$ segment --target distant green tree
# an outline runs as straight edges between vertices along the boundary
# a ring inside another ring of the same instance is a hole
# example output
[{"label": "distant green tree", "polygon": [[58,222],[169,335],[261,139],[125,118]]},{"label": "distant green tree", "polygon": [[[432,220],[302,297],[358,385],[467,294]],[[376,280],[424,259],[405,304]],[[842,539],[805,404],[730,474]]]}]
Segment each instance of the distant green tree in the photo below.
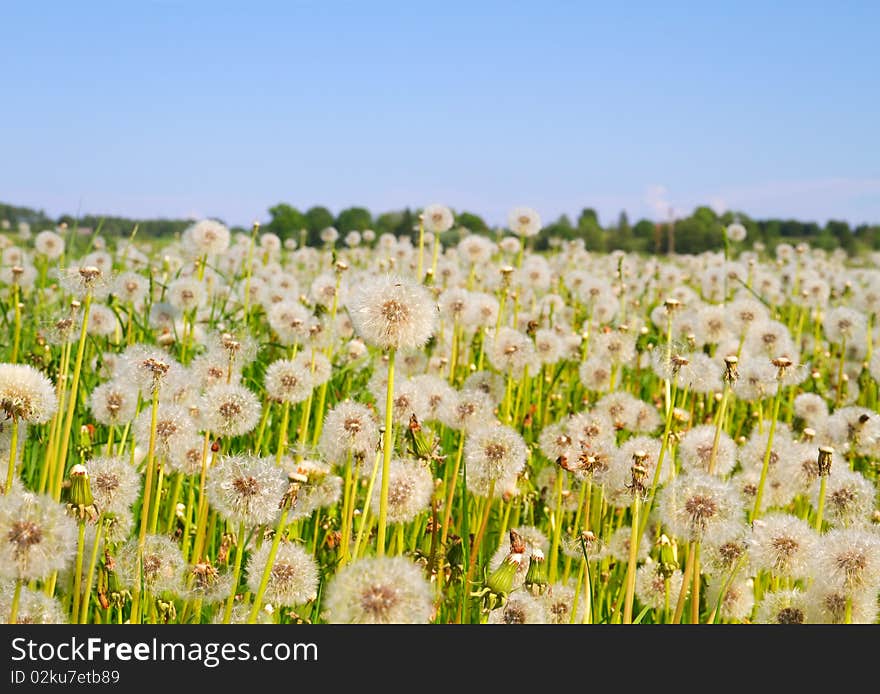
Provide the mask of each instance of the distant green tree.
[{"label": "distant green tree", "polygon": [[353,230],[361,231],[373,227],[373,222],[372,215],[366,208],[360,207],[350,207],[340,212],[335,221],[335,226],[341,235]]},{"label": "distant green tree", "polygon": [[578,218],[577,230],[580,237],[584,239],[585,246],[587,250],[601,252],[605,251],[605,234],[599,223],[597,213],[592,208],[584,208]]},{"label": "distant green tree", "polygon": [[306,228],[308,233],[307,244],[315,246],[321,245],[320,234],[322,230],[335,224],[335,219],[332,213],[326,207],[320,206],[315,206],[306,211],[305,215],[306,221]]},{"label": "distant green tree", "polygon": [[308,227],[308,222],[305,216],[297,208],[285,203],[280,203],[269,209],[271,220],[266,226],[266,230],[277,235],[283,239],[292,238],[299,239],[299,235],[301,230]]},{"label": "distant green tree", "polygon": [[474,213],[463,211],[455,215],[455,226],[462,226],[474,233],[488,235],[492,232],[489,227],[482,217]]}]

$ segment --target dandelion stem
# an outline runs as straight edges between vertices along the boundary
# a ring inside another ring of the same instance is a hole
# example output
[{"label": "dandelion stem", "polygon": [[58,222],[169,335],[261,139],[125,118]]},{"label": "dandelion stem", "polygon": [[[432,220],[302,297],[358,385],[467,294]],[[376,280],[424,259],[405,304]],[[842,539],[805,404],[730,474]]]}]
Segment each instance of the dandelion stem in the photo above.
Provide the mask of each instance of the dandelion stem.
[{"label": "dandelion stem", "polygon": [[7,473],[4,491],[4,495],[9,495],[11,491],[14,480],[16,464],[17,464],[18,434],[19,425],[17,416],[12,418],[9,443],[10,447]]},{"label": "dandelion stem", "polygon": [[442,526],[441,542],[441,546],[445,547],[448,535],[450,520],[452,512],[455,495],[458,474],[461,467],[465,433],[463,429],[459,435],[459,441],[447,495]]},{"label": "dandelion stem", "polygon": [[823,514],[825,502],[827,481],[827,475],[822,475],[820,479],[820,483],[815,524],[815,528],[818,533],[821,533],[823,520]]},{"label": "dandelion stem", "polygon": [[701,546],[700,542],[693,542],[693,589],[691,599],[691,624],[699,624],[700,600],[701,576],[700,561],[700,552]]},{"label": "dandelion stem", "polygon": [[554,494],[555,504],[555,508],[553,516],[553,533],[548,563],[549,568],[548,579],[551,584],[555,583],[558,571],[558,553],[564,514],[563,507],[563,477],[564,473],[561,467],[557,467]]},{"label": "dandelion stem", "polygon": [[275,531],[257,592],[254,597],[254,601],[248,617],[248,624],[254,624],[261,608],[263,599],[274,564],[279,546],[286,527],[289,510],[289,505],[285,504],[284,508]]},{"label": "dandelion stem", "polygon": [[626,591],[624,603],[623,620],[623,624],[631,624],[635,585],[636,570],[638,558],[639,530],[639,514],[641,502],[641,496],[637,491],[633,496],[632,508],[631,531],[629,547],[629,554],[626,575]]},{"label": "dandelion stem", "polygon": [[12,300],[14,311],[14,327],[12,355],[10,359],[11,363],[17,363],[21,336],[21,315],[20,286],[17,280],[13,284]]},{"label": "dandelion stem", "polygon": [[84,299],[82,324],[69,394],[68,409],[66,415],[59,453],[55,461],[57,467],[53,495],[56,500],[60,500],[61,486],[66,463],[73,420],[78,400],[78,390],[86,343],[88,322],[92,298],[92,292],[88,291]]},{"label": "dandelion stem", "polygon": [[389,477],[393,440],[393,403],[395,361],[396,349],[389,350],[385,411],[385,430],[383,434],[383,455],[382,474],[380,490],[380,504],[377,537],[377,550],[378,556],[385,556],[385,542],[389,485]]},{"label": "dandelion stem", "polygon": [[236,545],[236,553],[233,571],[233,578],[231,591],[226,603],[223,620],[223,624],[229,624],[232,610],[237,592],[241,572],[242,558],[244,553],[245,537],[245,526],[242,522],[239,527]]},{"label": "dandelion stem", "polygon": [[10,624],[17,624],[18,608],[19,608],[21,592],[23,581],[20,579],[15,581],[15,586],[11,606],[8,622]]},{"label": "dandelion stem", "polygon": [[80,614],[79,623],[86,624],[88,615],[91,593],[91,589],[97,564],[98,550],[100,545],[104,522],[104,517],[101,513],[96,522],[96,529],[89,561],[88,569],[84,586],[84,592]]},{"label": "dandelion stem", "polygon": [[773,409],[763,461],[759,482],[755,498],[755,503],[751,514],[750,521],[760,517],[760,509],[769,468],[773,442],[782,396],[781,382],[774,397]]},{"label": "dandelion stem", "polygon": [[78,522],[78,531],[77,548],[75,561],[73,595],[73,604],[71,616],[72,622],[75,624],[79,623],[79,609],[81,596],[83,559],[85,536],[85,520],[81,518]]},{"label": "dandelion stem", "polygon": [[[141,510],[141,523],[138,537],[137,572],[140,575],[143,559],[143,553],[145,546],[151,500],[152,480],[154,472],[154,464],[157,420],[159,399],[159,385],[155,382],[152,391],[150,432],[147,457],[143,499]],[[131,619],[132,623],[140,623],[140,612],[139,614],[141,592],[139,579],[135,583],[132,599],[132,608]]]},{"label": "dandelion stem", "polygon": [[[286,449],[287,443],[289,421],[290,401],[285,401],[282,406],[282,415],[280,429],[279,427],[278,440],[276,450],[276,464],[280,464]],[[266,409],[268,410],[268,405]]]},{"label": "dandelion stem", "polygon": [[683,613],[686,598],[689,590],[690,584],[694,571],[694,547],[692,542],[689,550],[686,562],[680,590],[672,620],[672,624],[679,624]]}]

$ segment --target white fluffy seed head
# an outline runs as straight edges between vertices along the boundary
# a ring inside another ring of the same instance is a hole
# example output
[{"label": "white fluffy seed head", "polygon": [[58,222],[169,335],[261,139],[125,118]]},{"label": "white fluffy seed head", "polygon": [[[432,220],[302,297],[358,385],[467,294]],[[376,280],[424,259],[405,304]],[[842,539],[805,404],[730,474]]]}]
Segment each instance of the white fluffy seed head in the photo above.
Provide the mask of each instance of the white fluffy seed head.
[{"label": "white fluffy seed head", "polygon": [[254,429],[258,422],[261,412],[261,403],[254,393],[243,385],[233,383],[229,384],[221,383],[206,390],[202,400],[200,409],[203,416],[205,429],[221,436],[232,437],[243,435]]},{"label": "white fluffy seed head", "polygon": [[0,412],[4,412],[7,418],[14,418],[22,422],[33,424],[43,423],[51,419],[57,409],[57,399],[54,386],[49,378],[29,364],[0,364]]},{"label": "white fluffy seed head", "polygon": [[414,350],[422,348],[434,332],[437,320],[437,311],[433,299],[425,288],[409,279],[394,274],[367,279],[353,291],[348,307],[354,329],[365,342],[384,350]]},{"label": "white fluffy seed head", "polygon": [[209,470],[206,485],[206,493],[211,504],[222,517],[235,524],[242,523],[249,527],[271,522],[278,516],[280,504],[288,486],[287,477],[274,460],[246,455],[230,455],[223,458]]},{"label": "white fluffy seed head", "polygon": [[264,383],[267,396],[277,402],[295,404],[307,399],[313,388],[313,379],[307,363],[298,360],[280,359],[270,364],[266,370]]},{"label": "white fluffy seed head", "polygon": [[360,623],[383,624],[429,623],[433,612],[433,595],[430,583],[425,579],[422,569],[404,557],[370,557],[357,560],[337,572],[327,585],[324,601],[327,623]]},{"label": "white fluffy seed head", "polygon": [[[316,598],[318,583],[318,566],[311,554],[298,544],[285,542],[279,545],[275,558],[269,573],[269,577],[264,596],[265,601],[273,605],[293,606],[303,604]],[[264,542],[249,558],[247,565],[247,584],[249,589],[253,594],[258,591],[268,560],[272,542]]]},{"label": "white fluffy seed head", "polygon": [[44,579],[54,571],[62,571],[67,568],[76,551],[76,524],[66,513],[64,507],[47,495],[14,490],[0,497],[0,576],[14,579],[25,580]]},{"label": "white fluffy seed head", "polygon": [[521,436],[514,429],[498,424],[494,424],[475,431],[466,438],[464,449],[464,455],[468,473],[467,485],[470,492],[483,496],[488,495],[490,485],[495,482],[496,491],[511,486],[525,466],[528,453],[527,447]]}]

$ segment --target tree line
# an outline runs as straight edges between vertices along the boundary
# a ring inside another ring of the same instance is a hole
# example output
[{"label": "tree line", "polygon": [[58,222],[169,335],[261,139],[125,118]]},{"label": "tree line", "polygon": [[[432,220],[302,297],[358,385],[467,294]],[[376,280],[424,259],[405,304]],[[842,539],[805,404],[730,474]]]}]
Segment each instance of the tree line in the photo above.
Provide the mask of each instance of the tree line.
[{"label": "tree line", "polygon": [[[769,251],[781,243],[796,244],[802,242],[827,250],[841,248],[850,254],[880,249],[880,224],[862,224],[854,226],[843,220],[830,220],[823,225],[791,219],[753,219],[743,212],[717,213],[708,206],[699,206],[688,216],[664,222],[641,219],[632,224],[625,211],[612,223],[602,225],[595,209],[585,207],[574,221],[566,214],[546,224],[534,241],[536,250],[546,249],[557,239],[583,239],[587,249],[599,252],[618,251],[663,254],[671,252],[694,253],[722,249],[724,228],[735,222],[742,224],[749,234],[743,244],[747,248],[760,241]],[[389,233],[399,236],[412,235],[418,228],[420,210],[407,208],[375,215],[365,207],[349,207],[336,214],[321,205],[302,210],[286,203],[279,203],[268,210],[270,219],[262,228],[281,237],[314,246],[322,245],[321,231],[332,226],[340,233],[339,244],[348,232],[372,229],[376,234]],[[98,229],[107,238],[131,236],[136,227],[138,238],[167,239],[181,233],[193,221],[184,219],[135,219],[113,216],[84,215],[76,218],[66,214],[54,219],[42,211],[0,203],[0,221],[5,229],[15,230],[20,223],[27,223],[34,232],[63,225],[93,231]],[[467,211],[455,211],[455,227],[442,235],[445,244],[455,243],[465,233],[478,233],[497,238],[503,234],[503,229],[491,226],[478,214]],[[232,231],[250,231],[232,225]]]}]

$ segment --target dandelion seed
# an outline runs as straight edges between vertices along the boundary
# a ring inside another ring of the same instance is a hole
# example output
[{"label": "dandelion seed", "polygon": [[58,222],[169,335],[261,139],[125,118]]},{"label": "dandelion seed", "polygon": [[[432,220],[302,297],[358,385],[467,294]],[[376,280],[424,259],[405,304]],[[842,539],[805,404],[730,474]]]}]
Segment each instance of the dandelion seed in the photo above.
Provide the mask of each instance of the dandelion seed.
[{"label": "dandelion seed", "polygon": [[0,576],[22,580],[46,579],[53,571],[62,571],[66,569],[76,550],[76,524],[66,513],[64,507],[48,496],[14,491],[0,498]]},{"label": "dandelion seed", "polygon": [[[311,554],[298,544],[283,541],[278,547],[269,575],[264,596],[265,601],[274,605],[290,606],[303,604],[316,598],[319,575],[317,564]],[[271,542],[264,542],[249,558],[247,566],[247,587],[254,595],[258,592],[263,574],[268,561]]]},{"label": "dandelion seed", "polygon": [[192,255],[198,257],[205,255],[219,255],[225,252],[229,246],[230,240],[230,233],[228,228],[221,223],[214,220],[205,219],[197,222],[185,229],[181,237],[182,248]]},{"label": "dandelion seed", "polygon": [[367,280],[354,291],[348,305],[353,325],[356,331],[364,341],[385,350],[391,349],[405,351],[421,348],[433,334],[436,322],[436,309],[426,289],[410,280],[398,276],[391,275]]},{"label": "dandelion seed", "polygon": [[122,585],[132,587],[139,582],[139,568],[142,573],[145,590],[156,596],[166,592],[176,594],[181,591],[186,564],[179,547],[169,538],[159,535],[146,535],[141,562],[139,561],[138,540],[134,538],[121,547],[116,558],[116,572]]},{"label": "dandelion seed", "polygon": [[287,478],[283,471],[275,465],[274,460],[243,455],[223,456],[209,471],[206,486],[206,493],[211,504],[221,516],[236,525],[243,524],[247,527],[270,523],[279,515],[279,505],[288,486]]},{"label": "dandelion seed", "polygon": [[327,623],[361,623],[384,624],[426,623],[431,620],[433,609],[432,589],[420,568],[404,557],[370,557],[357,560],[338,571],[327,585],[324,600]]},{"label": "dandelion seed", "polygon": [[752,563],[757,569],[767,571],[778,576],[796,578],[806,577],[810,560],[815,550],[818,540],[816,533],[805,521],[785,513],[771,513],[754,522],[751,540],[749,544]]},{"label": "dandelion seed", "polygon": [[509,427],[495,424],[475,431],[466,438],[464,449],[464,457],[467,468],[467,488],[472,493],[486,497],[491,483],[495,482],[498,488],[506,486],[513,482],[525,466],[528,450],[521,436],[514,430]]},{"label": "dandelion seed", "polygon": [[[60,601],[52,597],[47,596],[44,592],[24,587],[21,589],[20,600],[17,611],[16,624],[22,625],[39,624],[64,624],[68,622],[66,611]],[[14,584],[3,582],[0,586],[0,623],[6,623],[11,612]]]},{"label": "dandelion seed", "polygon": [[713,476],[697,471],[676,476],[660,493],[660,516],[670,531],[679,537],[691,541],[700,541],[712,527],[738,518],[742,514],[743,509],[732,488],[726,483]]},{"label": "dandelion seed", "polygon": [[254,393],[244,386],[237,384],[217,384],[206,390],[202,400],[201,411],[204,418],[204,425],[207,430],[222,436],[233,437],[247,434],[255,428],[259,420],[261,412],[261,405]]},{"label": "dandelion seed", "polygon": [[140,494],[141,486],[141,477],[126,457],[111,457],[99,456],[88,461],[86,465],[90,480],[90,486],[95,505],[100,512],[108,515],[123,514],[129,511]]}]

